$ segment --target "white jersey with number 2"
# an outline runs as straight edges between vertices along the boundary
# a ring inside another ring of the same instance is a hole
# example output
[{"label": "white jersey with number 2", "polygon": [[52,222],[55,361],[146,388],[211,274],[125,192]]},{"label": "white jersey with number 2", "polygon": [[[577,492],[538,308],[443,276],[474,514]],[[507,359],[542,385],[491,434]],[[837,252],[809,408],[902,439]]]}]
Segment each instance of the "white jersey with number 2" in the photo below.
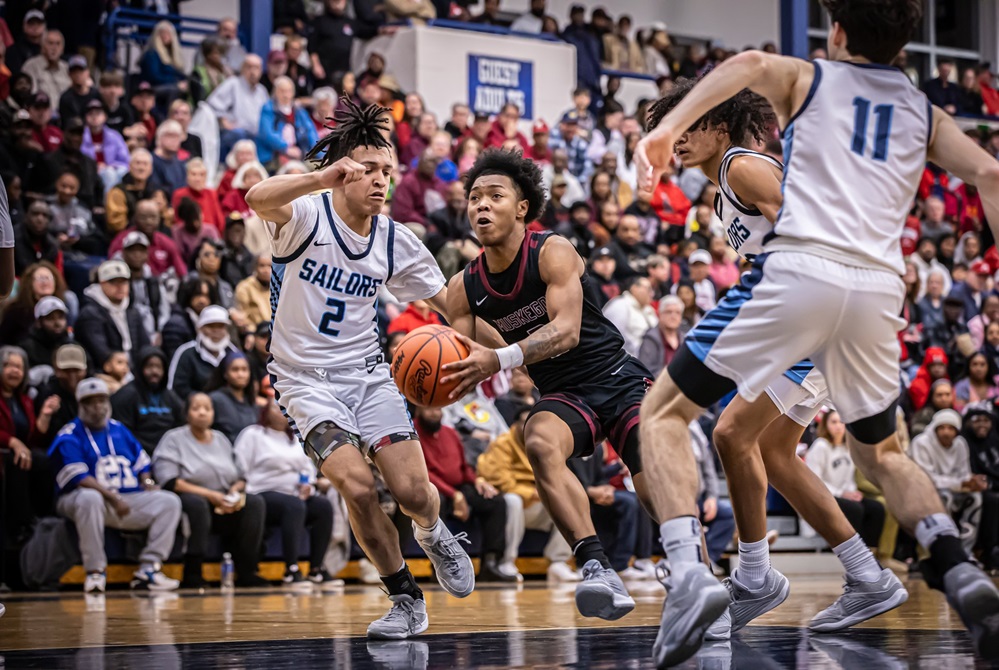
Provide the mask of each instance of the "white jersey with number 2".
[{"label": "white jersey with number 2", "polygon": [[445,287],[445,280],[434,258],[418,238],[407,228],[382,215],[373,218],[370,235],[364,238],[352,231],[334,211],[331,194],[327,192],[295,199],[292,217],[281,229],[277,238],[272,238],[273,266],[271,285],[271,303],[273,318],[270,354],[279,364],[308,369],[372,367],[380,352],[376,316],[379,288],[384,285],[400,300],[406,302],[433,297]]}]

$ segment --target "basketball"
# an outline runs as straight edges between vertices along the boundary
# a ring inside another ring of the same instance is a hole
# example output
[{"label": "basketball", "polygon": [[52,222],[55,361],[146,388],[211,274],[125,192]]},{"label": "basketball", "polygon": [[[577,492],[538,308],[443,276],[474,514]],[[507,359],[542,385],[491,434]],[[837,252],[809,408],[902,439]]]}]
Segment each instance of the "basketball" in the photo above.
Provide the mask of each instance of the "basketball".
[{"label": "basketball", "polygon": [[443,375],[441,369],[443,365],[463,359],[468,356],[468,348],[458,339],[454,330],[448,327],[431,325],[418,328],[409,333],[399,344],[391,366],[392,374],[396,384],[407,399],[414,404],[425,407],[442,407],[452,402],[447,395],[454,389],[455,384],[442,385],[438,382]]}]

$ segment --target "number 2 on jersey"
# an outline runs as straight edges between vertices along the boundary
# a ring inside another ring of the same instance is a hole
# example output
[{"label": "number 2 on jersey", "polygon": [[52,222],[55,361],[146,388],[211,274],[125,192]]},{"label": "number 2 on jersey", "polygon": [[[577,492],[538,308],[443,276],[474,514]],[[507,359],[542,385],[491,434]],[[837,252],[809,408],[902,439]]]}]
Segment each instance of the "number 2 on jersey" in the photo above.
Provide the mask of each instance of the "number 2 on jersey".
[{"label": "number 2 on jersey", "polygon": [[323,314],[318,328],[319,332],[326,335],[335,337],[339,335],[340,331],[331,327],[331,323],[342,323],[345,313],[345,302],[334,298],[327,298],[325,306],[333,308],[333,311],[328,311]]},{"label": "number 2 on jersey", "polygon": [[[873,160],[884,162],[888,155],[888,146],[894,108],[891,104],[883,104],[873,107],[873,113],[876,118],[874,150],[872,156]],[[863,156],[865,152],[868,122],[871,110],[871,101],[859,96],[854,98],[855,116],[854,131],[851,148],[854,153]]]}]

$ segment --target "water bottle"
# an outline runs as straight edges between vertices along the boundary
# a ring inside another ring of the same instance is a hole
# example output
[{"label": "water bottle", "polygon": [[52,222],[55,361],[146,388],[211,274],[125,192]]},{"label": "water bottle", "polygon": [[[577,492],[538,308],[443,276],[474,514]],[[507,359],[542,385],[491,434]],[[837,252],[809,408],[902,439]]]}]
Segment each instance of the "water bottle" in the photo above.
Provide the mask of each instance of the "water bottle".
[{"label": "water bottle", "polygon": [[301,486],[310,484],[310,474],[308,469],[303,469],[300,473],[299,484]]},{"label": "water bottle", "polygon": [[226,551],[223,555],[221,566],[221,589],[224,591],[232,591],[234,588],[234,563],[230,553]]}]

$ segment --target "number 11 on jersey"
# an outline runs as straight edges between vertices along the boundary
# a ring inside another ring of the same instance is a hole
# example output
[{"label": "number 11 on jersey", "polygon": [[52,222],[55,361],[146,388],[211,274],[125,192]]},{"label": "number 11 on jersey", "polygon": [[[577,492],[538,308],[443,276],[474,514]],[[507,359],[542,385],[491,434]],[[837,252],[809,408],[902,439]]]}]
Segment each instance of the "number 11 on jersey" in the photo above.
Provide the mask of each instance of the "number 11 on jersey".
[{"label": "number 11 on jersey", "polygon": [[[894,106],[890,104],[882,104],[873,107],[873,113],[876,118],[874,150],[872,156],[873,160],[884,162],[888,156],[888,146],[891,129]],[[871,101],[859,96],[854,98],[855,116],[854,131],[851,148],[854,153],[863,156],[865,152],[867,134],[868,120],[871,114]]]}]

